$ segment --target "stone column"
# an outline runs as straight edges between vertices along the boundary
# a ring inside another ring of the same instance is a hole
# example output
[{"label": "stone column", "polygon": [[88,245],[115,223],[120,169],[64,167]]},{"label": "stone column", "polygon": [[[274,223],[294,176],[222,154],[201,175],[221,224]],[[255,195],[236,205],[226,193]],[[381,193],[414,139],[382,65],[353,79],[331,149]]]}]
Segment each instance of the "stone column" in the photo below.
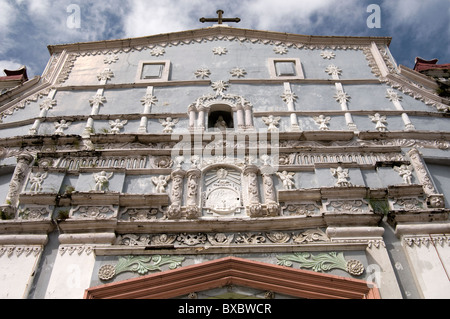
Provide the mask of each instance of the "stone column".
[{"label": "stone column", "polygon": [[195,127],[195,124],[196,110],[194,106],[190,106],[188,111],[189,113],[189,127],[192,131]]},{"label": "stone column", "polygon": [[264,195],[265,199],[265,203],[267,208],[267,212],[269,216],[279,216],[281,211],[280,205],[277,203],[276,199],[275,188],[273,182],[273,175],[269,174],[264,174],[262,175],[263,179]]},{"label": "stone column", "polygon": [[47,99],[40,105],[40,107],[41,111],[39,115],[39,119],[36,119],[32,127],[29,131],[30,136],[31,135],[36,135],[38,132],[39,128],[41,124],[41,119],[46,118],[49,110],[53,109],[53,107],[55,107],[57,103],[54,99],[54,98],[56,94],[56,90],[54,89],[49,92]]},{"label": "stone column", "polygon": [[10,183],[9,192],[6,198],[7,201],[11,207],[16,207],[18,203],[20,193],[23,187],[27,177],[30,170],[30,166],[34,159],[32,155],[28,154],[23,154],[18,156],[17,163],[12,179]]},{"label": "stone column", "polygon": [[197,126],[198,128],[203,130],[205,127],[205,110],[203,106],[200,106],[200,108],[198,108],[198,119]]},{"label": "stone column", "polygon": [[285,90],[283,98],[285,102],[287,105],[289,111],[292,112],[290,116],[291,124],[291,130],[296,132],[300,130],[299,127],[298,120],[297,116],[295,112],[295,107],[294,103],[297,98],[297,96],[292,92],[291,87],[289,82],[285,82],[287,83],[284,83],[284,88]]},{"label": "stone column", "polygon": [[254,127],[252,111],[252,106],[246,105],[245,107],[244,105],[245,115],[245,124],[246,128],[252,128]]},{"label": "stone column", "polygon": [[258,178],[259,168],[254,165],[250,165],[245,167],[244,174],[247,178],[248,200],[247,214],[251,217],[260,217],[263,212],[262,210],[262,206],[260,202],[259,190],[258,183]]},{"label": "stone column", "polygon": [[244,111],[244,109],[242,105],[237,105],[237,116],[238,128],[241,129],[245,129],[246,127]]},{"label": "stone column", "polygon": [[175,170],[171,175],[172,180],[171,201],[172,203],[167,211],[166,215],[168,219],[181,219],[182,217],[181,211],[182,201],[183,189],[184,179],[186,172],[182,170]]},{"label": "stone column", "polygon": [[187,191],[186,214],[186,218],[191,219],[195,219],[201,216],[201,210],[198,203],[199,187],[199,183],[201,175],[201,171],[198,169],[192,169],[187,172]]},{"label": "stone column", "polygon": [[433,208],[445,208],[445,203],[443,194],[438,194],[431,177],[429,173],[418,149],[414,148],[407,153],[416,172],[417,177],[419,181],[423,186],[424,191],[427,196],[427,204]]}]

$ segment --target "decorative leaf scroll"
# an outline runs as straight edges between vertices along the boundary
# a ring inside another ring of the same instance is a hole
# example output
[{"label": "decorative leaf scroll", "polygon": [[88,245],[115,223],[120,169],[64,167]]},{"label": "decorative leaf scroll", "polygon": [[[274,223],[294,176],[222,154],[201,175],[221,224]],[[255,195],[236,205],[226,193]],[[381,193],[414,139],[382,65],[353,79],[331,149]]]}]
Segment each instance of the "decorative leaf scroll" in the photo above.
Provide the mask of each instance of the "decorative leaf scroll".
[{"label": "decorative leaf scroll", "polygon": [[356,260],[347,261],[344,257],[344,253],[329,252],[331,253],[322,253],[317,255],[313,255],[309,253],[298,253],[287,255],[277,256],[278,261],[277,264],[283,266],[292,267],[294,262],[300,264],[300,268],[311,269],[316,272],[325,272],[330,271],[333,269],[340,269],[345,271],[354,276],[358,276],[362,275],[364,271],[364,267],[362,263]]},{"label": "decorative leaf scroll", "polygon": [[118,262],[115,266],[111,265],[106,265],[102,266],[99,270],[98,277],[103,281],[107,281],[112,279],[116,276],[122,273],[127,272],[132,272],[137,273],[140,275],[145,275],[150,272],[162,271],[161,266],[165,265],[169,265],[169,269],[175,269],[181,266],[182,262],[186,259],[184,257],[170,256],[165,256],[155,255],[153,256],[129,256],[120,258]]}]

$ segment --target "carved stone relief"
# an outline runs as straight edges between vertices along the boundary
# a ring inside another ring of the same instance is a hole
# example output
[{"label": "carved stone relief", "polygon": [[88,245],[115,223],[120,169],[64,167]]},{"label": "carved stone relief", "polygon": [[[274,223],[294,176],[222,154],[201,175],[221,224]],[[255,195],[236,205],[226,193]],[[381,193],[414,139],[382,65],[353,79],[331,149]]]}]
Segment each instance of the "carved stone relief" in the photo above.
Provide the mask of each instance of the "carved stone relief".
[{"label": "carved stone relief", "polygon": [[302,203],[290,203],[285,206],[282,207],[282,212],[283,216],[299,216],[306,217],[321,216],[322,214],[322,204],[317,202],[306,202]]},{"label": "carved stone relief", "polygon": [[168,234],[127,234],[121,235],[117,238],[116,245],[123,246],[129,246],[146,247],[166,245],[172,245],[176,248],[181,247],[212,246],[237,245],[238,246],[246,245],[265,244],[269,245],[274,244],[285,244],[302,245],[318,243],[331,242],[328,237],[321,229],[312,229],[304,231],[296,231],[290,232],[282,231],[260,232],[232,233],[190,233]]},{"label": "carved stone relief", "polygon": [[337,179],[336,184],[337,187],[345,187],[352,186],[352,185],[349,180],[349,170],[347,169],[343,169],[342,167],[338,167],[337,169],[332,168],[331,171],[332,175]]},{"label": "carved stone relief", "polygon": [[108,281],[120,274],[126,272],[131,272],[136,273],[139,275],[145,275],[151,272],[161,272],[164,265],[168,265],[169,269],[175,269],[182,266],[182,264],[185,259],[184,257],[174,256],[166,256],[155,255],[151,256],[129,256],[120,258],[116,265],[105,265],[100,268],[98,274],[99,279],[103,281]]},{"label": "carved stone relief", "polygon": [[242,202],[241,187],[241,173],[236,170],[228,168],[217,168],[206,173],[204,182],[205,190],[203,193],[203,207],[208,214],[212,214],[214,216],[233,216],[241,212]]},{"label": "carved stone relief", "polygon": [[117,217],[117,211],[111,206],[79,206],[71,210],[70,217],[74,219],[83,220],[89,220],[93,219],[98,220],[107,220],[112,219]]},{"label": "carved stone relief", "polygon": [[296,253],[289,255],[277,256],[278,261],[278,265],[290,267],[295,263],[299,264],[300,268],[310,269],[317,272],[326,272],[335,269],[341,269],[353,276],[359,276],[363,274],[365,270],[364,266],[359,260],[346,260],[343,253],[330,252],[332,253],[322,253],[316,255],[308,253]]}]

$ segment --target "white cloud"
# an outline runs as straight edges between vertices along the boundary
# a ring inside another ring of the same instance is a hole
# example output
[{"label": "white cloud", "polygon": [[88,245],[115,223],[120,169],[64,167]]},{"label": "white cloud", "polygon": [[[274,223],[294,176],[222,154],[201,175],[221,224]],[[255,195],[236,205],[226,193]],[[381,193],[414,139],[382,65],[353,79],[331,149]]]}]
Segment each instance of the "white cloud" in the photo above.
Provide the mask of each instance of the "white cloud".
[{"label": "white cloud", "polygon": [[125,32],[128,37],[135,37],[151,35],[200,28],[206,27],[198,21],[203,16],[214,16],[217,10],[217,4],[212,1],[200,0],[173,0],[163,1],[130,0],[131,12],[124,18],[124,28]]},{"label": "white cloud", "polygon": [[255,29],[268,30],[275,30],[285,32],[288,30],[306,30],[302,32],[313,30],[318,25],[322,24],[324,18],[329,17],[347,24],[352,20],[347,19],[355,14],[360,14],[354,9],[359,6],[356,0],[349,0],[337,2],[334,0],[318,0],[314,1],[294,0],[273,1],[271,0],[246,0],[242,10],[242,14],[245,18],[244,23]]}]

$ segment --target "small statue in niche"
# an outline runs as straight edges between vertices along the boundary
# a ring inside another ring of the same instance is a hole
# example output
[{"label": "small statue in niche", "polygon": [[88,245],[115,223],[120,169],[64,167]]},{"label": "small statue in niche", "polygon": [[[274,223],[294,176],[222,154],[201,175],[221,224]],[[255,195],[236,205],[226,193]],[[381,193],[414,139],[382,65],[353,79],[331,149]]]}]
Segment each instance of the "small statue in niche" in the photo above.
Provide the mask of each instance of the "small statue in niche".
[{"label": "small statue in niche", "polygon": [[40,192],[42,189],[42,185],[43,181],[47,178],[48,174],[45,172],[46,173],[42,173],[38,172],[37,174],[31,175],[30,180],[31,185],[30,190],[31,192],[36,193]]},{"label": "small statue in niche", "polygon": [[263,117],[262,119],[267,126],[268,126],[268,132],[277,132],[278,130],[278,126],[281,119],[281,117],[275,117],[272,115],[268,116],[270,117]]},{"label": "small statue in niche", "polygon": [[406,165],[404,164],[399,167],[394,167],[393,169],[397,172],[398,172],[401,177],[402,177],[405,184],[411,185],[412,183],[412,165]]},{"label": "small statue in niche", "polygon": [[94,190],[97,191],[104,191],[108,189],[109,184],[109,180],[113,177],[113,173],[109,173],[109,174],[104,171],[101,172],[97,174],[94,174],[94,179],[96,183],[95,186]]},{"label": "small statue in niche", "polygon": [[164,176],[162,175],[158,177],[153,177],[152,180],[153,183],[156,187],[156,193],[161,194],[167,193],[166,192],[166,188],[171,177],[172,176]]},{"label": "small statue in niche", "polygon": [[337,178],[336,186],[341,187],[347,187],[352,185],[349,181],[349,173],[348,169],[344,169],[341,167],[336,168],[338,169],[333,169],[332,167],[331,171],[332,175]]},{"label": "small statue in niche", "polygon": [[171,117],[167,117],[164,121],[164,119],[161,119],[159,120],[161,124],[164,128],[163,133],[169,134],[173,133],[173,127],[177,124],[179,123],[179,119],[172,119]]},{"label": "small statue in niche", "polygon": [[220,130],[225,130],[229,127],[228,126],[226,122],[223,118],[223,116],[219,116],[217,121],[215,125],[215,128],[218,128]]},{"label": "small statue in niche", "polygon": [[294,179],[295,173],[289,173],[286,171],[281,172],[283,173],[276,173],[277,175],[280,179],[281,180],[285,190],[290,190],[295,188],[295,183]]}]

